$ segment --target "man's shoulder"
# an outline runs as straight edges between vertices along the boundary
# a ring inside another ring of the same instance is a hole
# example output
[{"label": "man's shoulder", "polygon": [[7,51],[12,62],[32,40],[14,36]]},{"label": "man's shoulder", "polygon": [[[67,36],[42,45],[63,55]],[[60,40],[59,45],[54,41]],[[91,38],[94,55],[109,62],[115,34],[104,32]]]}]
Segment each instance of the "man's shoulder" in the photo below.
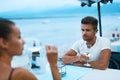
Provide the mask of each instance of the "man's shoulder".
[{"label": "man's shoulder", "polygon": [[110,41],[108,38],[104,37],[98,37],[98,40],[106,41]]},{"label": "man's shoulder", "polygon": [[106,44],[110,44],[111,43],[109,39],[105,37],[99,37],[97,40],[98,43],[103,44],[101,43]]}]

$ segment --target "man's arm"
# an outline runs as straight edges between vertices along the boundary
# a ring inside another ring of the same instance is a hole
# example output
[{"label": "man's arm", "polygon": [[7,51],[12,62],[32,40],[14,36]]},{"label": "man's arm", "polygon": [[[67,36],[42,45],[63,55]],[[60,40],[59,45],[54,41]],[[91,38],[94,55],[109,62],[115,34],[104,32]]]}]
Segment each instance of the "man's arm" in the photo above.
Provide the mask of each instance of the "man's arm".
[{"label": "man's arm", "polygon": [[[106,49],[102,50],[99,56],[98,60],[94,61],[88,62],[91,66],[86,66],[84,67],[89,67],[97,69],[99,69],[103,70],[107,68],[108,66],[111,55],[111,50],[109,49]],[[80,66],[84,66],[85,63],[86,65],[86,61],[78,61],[73,63],[75,64],[73,65]],[[87,59],[86,58],[86,60],[87,60]]]},{"label": "man's arm", "polygon": [[106,49],[102,50],[99,56],[99,59],[96,61],[89,62],[89,64],[90,64],[92,68],[101,69],[103,70],[107,68],[108,66],[111,55],[111,50],[109,49]]},{"label": "man's arm", "polygon": [[62,59],[65,64],[68,64],[73,63],[79,61],[80,58],[79,57],[75,51],[71,49],[66,53],[66,54],[62,56]]}]

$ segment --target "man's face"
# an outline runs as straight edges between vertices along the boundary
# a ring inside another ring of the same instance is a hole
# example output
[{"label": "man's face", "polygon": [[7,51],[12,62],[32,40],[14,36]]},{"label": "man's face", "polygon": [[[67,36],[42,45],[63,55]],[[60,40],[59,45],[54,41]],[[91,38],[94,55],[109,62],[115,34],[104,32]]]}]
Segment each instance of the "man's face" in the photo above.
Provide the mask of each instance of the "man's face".
[{"label": "man's face", "polygon": [[83,40],[88,41],[94,40],[93,39],[95,36],[97,32],[97,28],[96,31],[94,28],[93,30],[93,25],[89,24],[82,24],[81,27],[82,32],[82,36]]}]

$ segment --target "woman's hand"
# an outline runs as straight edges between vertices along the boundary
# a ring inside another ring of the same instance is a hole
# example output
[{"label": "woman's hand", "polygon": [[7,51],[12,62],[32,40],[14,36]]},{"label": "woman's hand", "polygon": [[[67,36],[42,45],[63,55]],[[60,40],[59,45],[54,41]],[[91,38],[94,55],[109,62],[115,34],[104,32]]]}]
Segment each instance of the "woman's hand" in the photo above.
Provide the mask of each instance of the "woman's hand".
[{"label": "woman's hand", "polygon": [[48,61],[51,66],[57,65],[58,56],[58,52],[56,47],[54,46],[52,46],[48,45],[47,47],[46,45],[46,49],[47,57]]}]

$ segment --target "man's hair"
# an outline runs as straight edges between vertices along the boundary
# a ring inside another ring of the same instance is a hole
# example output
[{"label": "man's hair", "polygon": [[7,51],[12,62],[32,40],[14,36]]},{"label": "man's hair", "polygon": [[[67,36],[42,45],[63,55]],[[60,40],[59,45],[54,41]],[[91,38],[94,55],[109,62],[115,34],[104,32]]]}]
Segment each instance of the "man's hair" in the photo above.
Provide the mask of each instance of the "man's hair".
[{"label": "man's hair", "polygon": [[97,29],[98,21],[96,18],[90,16],[86,16],[88,17],[84,17],[81,21],[81,24],[89,24],[93,25],[93,29]]},{"label": "man's hair", "polygon": [[6,40],[8,40],[10,35],[12,31],[12,28],[9,26],[14,25],[15,25],[15,23],[9,20],[4,18],[0,18],[0,38],[2,38]]}]

